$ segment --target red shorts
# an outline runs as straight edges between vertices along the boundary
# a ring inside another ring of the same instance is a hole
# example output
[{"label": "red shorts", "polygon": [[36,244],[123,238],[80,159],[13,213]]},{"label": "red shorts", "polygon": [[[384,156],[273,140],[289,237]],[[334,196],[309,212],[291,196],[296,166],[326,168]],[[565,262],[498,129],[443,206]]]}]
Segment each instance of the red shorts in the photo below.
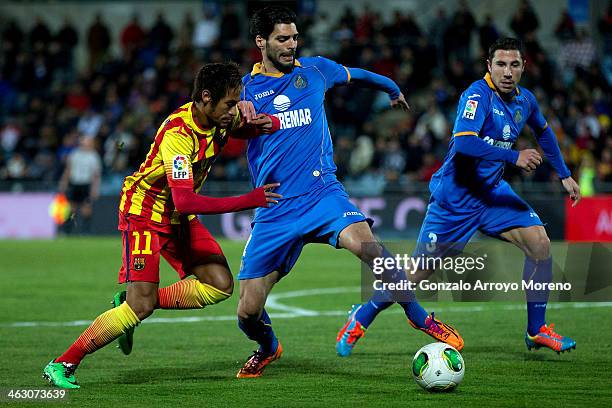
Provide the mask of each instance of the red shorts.
[{"label": "red shorts", "polygon": [[125,216],[120,214],[121,221],[127,226],[122,232],[123,238],[123,261],[119,274],[119,283],[138,281],[159,283],[160,253],[176,271],[181,279],[189,275],[190,268],[203,262],[212,255],[223,256],[223,253],[219,245],[207,229],[195,218],[189,222],[186,221],[182,224],[173,225],[171,234],[160,232],[152,229],[145,219],[132,215]]}]

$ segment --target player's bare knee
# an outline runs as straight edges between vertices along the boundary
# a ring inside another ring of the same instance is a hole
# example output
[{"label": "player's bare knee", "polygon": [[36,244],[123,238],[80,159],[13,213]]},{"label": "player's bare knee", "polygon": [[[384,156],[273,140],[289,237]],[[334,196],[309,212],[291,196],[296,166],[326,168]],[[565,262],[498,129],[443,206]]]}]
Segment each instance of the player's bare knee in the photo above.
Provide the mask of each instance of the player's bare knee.
[{"label": "player's bare knee", "polygon": [[238,306],[237,313],[239,320],[244,321],[255,320],[259,318],[263,310],[265,303],[265,297],[258,296],[258,292],[250,293],[250,294],[245,291],[241,291],[241,295]]},{"label": "player's bare knee", "polygon": [[348,250],[357,256],[363,261],[368,263],[372,261],[375,257],[380,256],[381,250],[380,245],[376,242],[368,225],[364,222],[361,222],[350,225],[341,232],[339,238],[339,243],[341,247]]},{"label": "player's bare knee", "polygon": [[354,240],[352,236],[348,235],[345,236],[340,238],[339,242],[341,247],[346,249],[350,251],[352,253],[360,257],[361,257],[361,245],[357,243],[355,239]]},{"label": "player's bare knee", "polygon": [[239,303],[237,314],[239,321],[250,321],[257,320],[260,316],[263,308],[260,308],[255,305],[248,305],[243,303]]},{"label": "player's bare knee", "polygon": [[227,273],[229,274],[224,275],[219,278],[219,282],[216,283],[215,288],[229,295],[233,294],[234,284],[233,279],[231,275],[232,274]]},{"label": "player's bare knee", "polygon": [[156,305],[156,300],[153,298],[142,298],[135,301],[127,301],[133,311],[141,321],[145,319],[151,315],[155,309]]},{"label": "player's bare knee", "polygon": [[200,282],[205,283],[229,295],[233,293],[234,284],[232,276],[228,268],[217,268],[215,271],[207,275],[207,279],[200,279]]},{"label": "player's bare knee", "polygon": [[544,260],[550,258],[550,240],[545,232],[541,232],[527,243],[526,248],[527,256],[537,260]]},{"label": "player's bare knee", "polygon": [[146,282],[129,282],[127,288],[127,294],[126,301],[130,307],[141,321],[152,314],[157,305],[157,294],[158,288],[157,284]]},{"label": "player's bare knee", "polygon": [[226,294],[231,295],[233,292],[234,284],[233,279],[225,258],[221,257],[218,259],[212,259],[211,262],[196,266],[191,271],[201,283],[207,284]]}]

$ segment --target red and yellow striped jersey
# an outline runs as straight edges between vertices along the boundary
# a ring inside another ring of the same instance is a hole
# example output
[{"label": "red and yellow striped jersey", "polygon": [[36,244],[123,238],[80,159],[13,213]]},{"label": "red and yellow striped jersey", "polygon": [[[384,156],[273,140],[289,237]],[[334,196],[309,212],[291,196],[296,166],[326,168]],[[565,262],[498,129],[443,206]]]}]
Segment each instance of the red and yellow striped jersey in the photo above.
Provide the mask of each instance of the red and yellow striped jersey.
[{"label": "red and yellow striped jersey", "polygon": [[[207,177],[213,163],[228,139],[227,130],[217,128],[203,129],[196,123],[192,109],[194,109],[193,103],[189,102],[170,114],[159,128],[145,160],[137,171],[125,179],[122,189],[119,210],[123,215],[132,214],[145,218],[154,230],[170,233],[171,225],[179,223],[178,213],[175,209],[171,196],[171,187],[192,187],[197,194]],[[237,128],[242,120],[238,108],[236,117],[229,129]],[[120,221],[119,229],[125,229],[124,223]],[[189,219],[195,216],[190,214]]]}]

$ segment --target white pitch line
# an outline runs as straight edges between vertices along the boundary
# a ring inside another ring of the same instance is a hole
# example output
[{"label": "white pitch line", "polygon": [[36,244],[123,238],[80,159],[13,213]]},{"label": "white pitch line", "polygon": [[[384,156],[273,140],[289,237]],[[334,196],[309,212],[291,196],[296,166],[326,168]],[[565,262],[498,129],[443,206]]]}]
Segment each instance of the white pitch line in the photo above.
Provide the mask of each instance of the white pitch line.
[{"label": "white pitch line", "polygon": [[[282,304],[279,300],[310,296],[329,295],[343,293],[353,293],[361,291],[359,287],[340,287],[336,288],[323,288],[284,292],[270,295],[266,304],[266,308],[281,311],[269,313],[272,319],[287,319],[303,317],[346,316],[348,310],[315,311]],[[150,324],[162,324],[193,323],[209,321],[236,321],[236,315],[228,315],[224,316],[197,316],[164,318],[154,317],[146,319],[143,323]],[[485,306],[456,306],[433,308],[435,312],[455,312],[470,313],[495,310],[499,311],[524,310],[526,305],[503,305],[499,307],[493,307],[494,303]],[[76,320],[65,322],[50,322],[40,321],[0,323],[0,328],[54,327],[88,326],[91,320]],[[572,303],[553,303],[548,305],[547,309],[576,309],[591,308],[612,307],[612,302],[576,302]],[[388,313],[404,313],[400,308],[394,308]]]},{"label": "white pitch line", "polygon": [[321,311],[309,310],[283,304],[278,300],[281,299],[294,298],[308,296],[315,296],[345,293],[352,293],[362,290],[358,287],[338,287],[336,288],[327,288],[309,289],[270,294],[266,302],[266,308],[272,310],[278,310],[283,311],[300,316],[317,316],[321,315]]}]

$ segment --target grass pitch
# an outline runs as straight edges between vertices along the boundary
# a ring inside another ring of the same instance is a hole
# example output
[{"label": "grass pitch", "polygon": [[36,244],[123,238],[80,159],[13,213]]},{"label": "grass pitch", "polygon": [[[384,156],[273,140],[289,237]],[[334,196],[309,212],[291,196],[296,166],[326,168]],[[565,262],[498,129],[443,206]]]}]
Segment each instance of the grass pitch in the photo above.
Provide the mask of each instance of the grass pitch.
[{"label": "grass pitch", "polygon": [[[381,314],[349,358],[343,359],[335,355],[335,337],[351,304],[359,301],[359,263],[346,251],[337,251],[323,245],[308,245],[291,274],[276,286],[269,310],[285,351],[282,359],[269,366],[262,379],[236,380],[235,374],[255,346],[238,330],[235,315],[238,294],[221,304],[197,311],[156,311],[151,320],[136,329],[134,352],[126,358],[112,344],[85,359],[76,374],[82,389],[69,392],[69,405],[81,407],[141,406],[145,407],[322,406],[438,407],[443,406],[605,406],[612,406],[612,306],[599,304],[558,304],[551,307],[547,318],[558,325],[560,333],[571,335],[577,342],[577,351],[559,356],[548,350],[527,352],[523,340],[526,315],[520,304],[484,303],[424,303],[425,307],[457,327],[465,339],[466,374],[463,383],[451,394],[431,394],[420,389],[411,378],[410,363],[417,349],[433,340],[409,327],[400,308],[396,306]],[[0,390],[47,387],[40,374],[45,364],[65,350],[93,318],[110,306],[110,299],[119,286],[115,283],[121,259],[120,238],[61,239],[53,241],[0,241],[0,285],[3,289],[0,299],[0,350],[3,366],[0,376]],[[235,274],[238,269],[243,243],[221,242]],[[165,263],[162,268],[162,285],[173,283],[177,276]],[[44,404],[16,402],[16,406]],[[18,322],[34,322],[30,326]]]}]

